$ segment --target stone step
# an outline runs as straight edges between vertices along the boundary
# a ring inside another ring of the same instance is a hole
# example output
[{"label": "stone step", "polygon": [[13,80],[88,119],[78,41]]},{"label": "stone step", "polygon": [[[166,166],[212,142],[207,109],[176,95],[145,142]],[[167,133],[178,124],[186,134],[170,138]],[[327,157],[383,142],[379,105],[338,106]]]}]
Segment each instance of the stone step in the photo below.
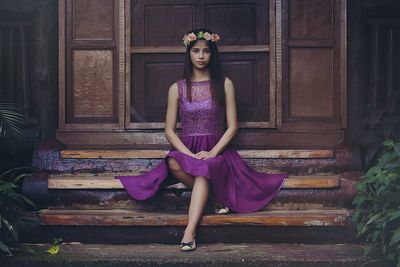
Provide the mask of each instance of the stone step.
[{"label": "stone step", "polygon": [[61,245],[60,253],[55,256],[44,253],[52,244],[40,244],[30,245],[31,248],[39,252],[35,255],[31,254],[17,255],[13,257],[1,257],[2,266],[15,267],[69,266],[80,267],[110,267],[133,266],[141,267],[156,266],[182,266],[191,267],[198,266],[219,267],[224,266],[237,267],[241,266],[274,267],[347,267],[362,266],[366,267],[379,266],[390,266],[379,262],[376,258],[364,256],[364,250],[368,247],[356,244],[227,244],[204,244],[199,242],[196,252],[190,253],[180,253],[177,245],[149,244],[142,245],[134,244],[126,244],[122,245],[66,243]]},{"label": "stone step", "polygon": [[[129,150],[113,149],[109,150],[93,149],[74,149],[76,150],[69,149],[69,150],[60,150],[60,158],[65,159],[157,159],[164,158],[168,151],[166,150]],[[329,149],[299,150],[301,149],[281,149],[279,150],[239,150],[237,151],[242,158],[256,159],[261,158],[306,158],[310,159],[319,158],[334,158],[334,151]]]},{"label": "stone step", "polygon": [[[187,223],[187,214],[174,212],[147,212],[117,209],[111,210],[55,210],[48,209],[39,211],[40,220],[43,225],[104,226],[185,226]],[[244,214],[232,213],[225,215],[208,214],[204,215],[200,223],[201,226],[253,225],[251,226],[300,226],[304,227],[327,226],[346,226],[351,213],[349,209],[326,209],[322,210],[302,210],[294,211],[290,210],[266,211]]]},{"label": "stone step", "polygon": [[[101,173],[95,174],[87,173],[65,174],[53,174],[49,175],[48,186],[49,189],[122,189],[123,187],[120,180],[114,178],[115,176],[122,175],[120,176],[129,175],[138,175],[141,173],[135,173],[132,172],[128,173]],[[319,175],[311,175],[307,176],[289,175],[282,188],[292,189],[319,188],[336,188],[340,186],[340,175],[330,174],[323,174]],[[184,184],[178,184],[174,186],[168,188],[185,189]]]},{"label": "stone step", "polygon": [[[33,154],[32,165],[35,169],[52,173],[69,172],[129,172],[133,170],[139,172],[150,170],[164,159],[168,147],[152,145],[136,147],[127,149],[115,148],[102,149],[84,148],[71,148],[65,149],[62,144],[51,142],[43,142],[36,146]],[[237,150],[248,164],[257,170],[267,172],[272,169],[276,169],[293,174],[302,175],[307,175],[319,172],[338,172],[357,169],[357,165],[349,148],[345,144],[331,149],[316,149],[312,148],[298,149],[274,149],[266,150],[265,148],[251,147],[244,147]]]}]

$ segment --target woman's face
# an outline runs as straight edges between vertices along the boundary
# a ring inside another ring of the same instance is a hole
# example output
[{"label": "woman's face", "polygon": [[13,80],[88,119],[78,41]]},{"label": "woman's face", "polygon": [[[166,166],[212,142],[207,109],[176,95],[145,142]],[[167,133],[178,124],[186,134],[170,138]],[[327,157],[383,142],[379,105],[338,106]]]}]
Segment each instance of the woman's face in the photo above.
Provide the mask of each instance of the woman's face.
[{"label": "woman's face", "polygon": [[207,46],[207,42],[204,40],[197,40],[190,50],[190,55],[191,61],[194,67],[198,69],[205,69],[208,65],[210,61],[211,55],[211,51],[209,47]]}]

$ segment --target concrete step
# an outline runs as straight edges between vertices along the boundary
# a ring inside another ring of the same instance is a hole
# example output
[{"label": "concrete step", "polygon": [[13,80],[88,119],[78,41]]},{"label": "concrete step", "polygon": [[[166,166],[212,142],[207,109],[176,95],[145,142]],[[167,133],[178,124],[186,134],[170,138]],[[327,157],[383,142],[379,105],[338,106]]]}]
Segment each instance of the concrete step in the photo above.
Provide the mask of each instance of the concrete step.
[{"label": "concrete step", "polygon": [[270,266],[291,267],[345,267],[362,266],[366,267],[379,266],[385,266],[384,263],[376,262],[374,258],[363,256],[365,246],[353,244],[326,244],[322,245],[300,244],[207,244],[199,243],[197,250],[191,253],[180,253],[177,245],[161,245],[157,244],[139,245],[113,245],[68,243],[61,245],[61,252],[56,256],[45,254],[45,250],[49,248],[50,244],[29,245],[37,251],[37,255],[25,254],[12,257],[0,257],[3,266],[16,267],[34,267],[57,266],[92,267],[159,266],[207,266],[211,267],[228,266],[234,267],[239,266],[258,266],[266,267]]}]

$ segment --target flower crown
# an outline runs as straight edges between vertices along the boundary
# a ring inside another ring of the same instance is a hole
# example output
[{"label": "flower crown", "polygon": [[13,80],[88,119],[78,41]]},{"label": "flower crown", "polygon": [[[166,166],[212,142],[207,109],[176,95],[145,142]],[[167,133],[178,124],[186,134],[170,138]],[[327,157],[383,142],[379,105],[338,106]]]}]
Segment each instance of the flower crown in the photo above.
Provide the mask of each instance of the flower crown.
[{"label": "flower crown", "polygon": [[201,31],[196,34],[192,32],[188,34],[185,34],[182,40],[183,40],[183,44],[187,47],[190,43],[199,39],[203,39],[207,41],[218,42],[220,39],[219,35],[215,33],[211,34],[209,32],[205,32]]}]

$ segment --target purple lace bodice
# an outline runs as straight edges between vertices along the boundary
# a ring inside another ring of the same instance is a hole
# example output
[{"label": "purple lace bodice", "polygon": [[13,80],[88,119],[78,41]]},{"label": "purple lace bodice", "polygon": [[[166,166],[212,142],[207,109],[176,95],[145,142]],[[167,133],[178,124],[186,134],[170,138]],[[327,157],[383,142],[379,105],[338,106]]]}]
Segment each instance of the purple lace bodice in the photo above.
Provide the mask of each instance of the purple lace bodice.
[{"label": "purple lace bodice", "polygon": [[210,88],[210,81],[192,82],[192,102],[189,102],[186,96],[186,84],[185,80],[180,80],[177,82],[179,95],[179,112],[181,120],[182,130],[181,136],[189,136],[213,134],[222,134],[224,130],[224,120],[225,116],[224,109],[218,105],[213,103]]}]

